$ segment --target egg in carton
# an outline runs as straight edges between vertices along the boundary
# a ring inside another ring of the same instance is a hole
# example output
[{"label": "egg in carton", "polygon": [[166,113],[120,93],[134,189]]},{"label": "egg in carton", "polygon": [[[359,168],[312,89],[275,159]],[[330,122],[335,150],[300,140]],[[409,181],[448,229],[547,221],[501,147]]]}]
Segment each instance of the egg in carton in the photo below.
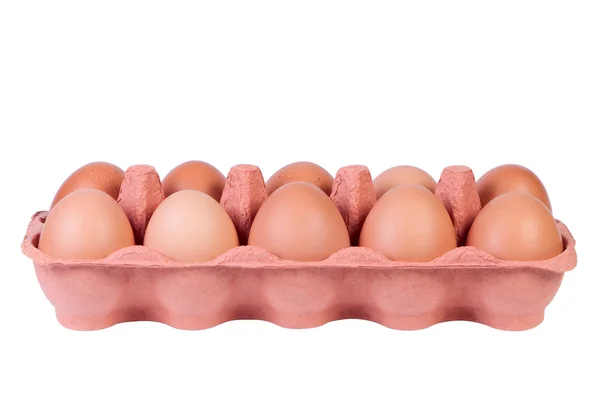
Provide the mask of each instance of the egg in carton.
[{"label": "egg in carton", "polygon": [[294,261],[283,258],[259,246],[247,244],[257,213],[273,191],[272,182],[266,185],[259,167],[251,165],[238,165],[231,168],[223,184],[222,194],[212,194],[229,216],[239,240],[237,245],[206,262],[179,262],[143,244],[150,219],[165,199],[163,185],[153,166],[135,165],[124,172],[117,200],[131,225],[134,244],[115,251],[103,258],[92,260],[73,260],[55,257],[41,251],[38,247],[48,212],[44,210],[33,215],[22,244],[23,253],[32,260],[41,289],[55,308],[58,321],[67,328],[78,330],[95,330],[130,321],[157,321],[182,329],[204,329],[235,319],[261,319],[289,328],[307,328],[319,326],[331,321],[350,318],[371,320],[393,329],[413,330],[452,320],[467,320],[506,330],[524,330],[533,328],[543,322],[545,309],[557,293],[565,273],[576,266],[575,240],[565,225],[557,220],[563,247],[560,253],[548,259],[533,261],[502,260],[481,249],[464,245],[474,220],[482,208],[472,170],[465,166],[451,166],[444,169],[438,182],[430,188],[445,207],[451,222],[456,246],[427,262],[395,261],[372,249],[357,245],[366,219],[381,195],[366,166],[355,165],[341,168],[330,186],[319,182],[313,183],[326,193],[336,206],[347,230],[350,243],[321,261]]}]

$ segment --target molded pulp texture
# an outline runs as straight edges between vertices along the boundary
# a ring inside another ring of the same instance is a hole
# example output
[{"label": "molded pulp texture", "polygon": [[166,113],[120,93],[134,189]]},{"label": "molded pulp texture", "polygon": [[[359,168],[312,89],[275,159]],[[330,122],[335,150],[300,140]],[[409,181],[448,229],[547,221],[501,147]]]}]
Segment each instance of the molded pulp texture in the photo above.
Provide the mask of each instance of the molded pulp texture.
[{"label": "molded pulp texture", "polygon": [[[287,328],[307,328],[319,326],[333,320],[351,318],[371,320],[393,329],[421,329],[448,320],[468,320],[504,330],[524,330],[533,328],[543,321],[545,308],[556,295],[565,273],[576,266],[575,240],[565,225],[558,221],[565,247],[563,253],[549,260],[532,262],[502,261],[483,251],[463,245],[470,225],[481,208],[472,171],[463,165],[444,168],[435,191],[446,207],[454,223],[459,247],[430,262],[422,263],[393,262],[374,250],[354,246],[340,251],[321,262],[298,262],[283,260],[257,246],[242,246],[235,248],[207,263],[195,264],[178,263],[140,245],[124,248],[100,260],[82,262],[57,259],[40,251],[37,246],[47,212],[34,213],[22,245],[23,253],[33,260],[38,281],[45,295],[55,308],[58,321],[65,327],[76,330],[98,330],[123,322],[144,320],[161,322],[182,329],[205,329],[233,319],[262,319]],[[221,203],[234,222],[242,244],[246,243],[253,218],[267,196],[263,176],[258,166],[236,165],[229,172]],[[342,168],[337,172],[331,196],[343,216],[355,246],[363,223],[376,198],[371,175],[367,167],[356,165]],[[131,166],[126,172],[118,200],[134,228],[137,244],[142,243],[146,225],[154,210],[164,198],[159,176],[152,166]]]}]

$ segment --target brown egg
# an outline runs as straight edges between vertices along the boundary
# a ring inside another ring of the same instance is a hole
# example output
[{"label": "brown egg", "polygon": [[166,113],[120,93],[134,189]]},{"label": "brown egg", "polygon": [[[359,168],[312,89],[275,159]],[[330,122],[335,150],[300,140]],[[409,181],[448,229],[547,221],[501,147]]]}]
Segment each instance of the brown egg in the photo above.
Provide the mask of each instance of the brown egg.
[{"label": "brown egg", "polygon": [[203,262],[209,261],[235,247],[239,245],[238,235],[230,217],[217,201],[208,194],[195,190],[181,190],[172,194],[160,204],[151,217],[146,230],[144,241],[144,246],[159,252],[173,260],[186,263]]},{"label": "brown egg", "polygon": [[331,193],[334,179],[331,174],[319,165],[309,162],[302,161],[290,164],[282,168],[276,172],[267,180],[266,184],[267,192],[269,195],[282,186],[288,183],[295,182],[304,182],[312,184],[322,190],[325,194],[330,195]]},{"label": "brown egg", "polygon": [[371,248],[382,253],[388,258],[395,261],[418,262],[428,262],[457,247],[456,234],[450,217],[442,202],[429,190],[419,185],[399,185],[390,190],[378,200],[369,213],[363,225],[359,240],[359,246]]},{"label": "brown egg", "polygon": [[519,192],[511,192],[493,198],[479,213],[472,224],[467,237],[466,245],[481,249],[500,259],[515,261],[531,261],[549,259],[563,252],[563,243],[559,228],[549,209],[538,199],[530,194]]},{"label": "brown egg", "polygon": [[324,260],[337,251],[350,246],[349,234],[342,216],[332,200],[321,190],[314,185],[302,182],[292,182],[284,185],[271,194],[259,210],[253,222],[249,236],[248,244],[263,247],[282,259],[298,261],[317,261]]},{"label": "brown egg", "polygon": [[435,190],[437,183],[434,178],[425,171],[417,167],[406,165],[402,165],[387,169],[376,177],[373,181],[374,186],[376,191],[377,199],[381,198],[389,190],[398,185],[419,185],[425,187],[433,193]]},{"label": "brown egg", "polygon": [[83,166],[71,174],[63,183],[57,192],[53,200],[50,208],[52,208],[63,198],[67,195],[79,189],[92,188],[100,190],[106,193],[116,200],[118,198],[120,187],[124,177],[124,171],[119,167],[109,163],[103,162],[93,162]]},{"label": "brown egg", "polygon": [[477,189],[483,207],[492,199],[507,192],[520,191],[528,193],[539,199],[551,210],[552,210],[548,194],[541,180],[530,170],[525,167],[514,164],[507,164],[491,169],[478,179],[477,184]]},{"label": "brown egg", "polygon": [[209,195],[219,203],[225,185],[226,177],[216,168],[210,164],[202,161],[189,161],[179,165],[170,171],[164,178],[162,182],[165,198],[176,192],[183,190],[195,190],[203,192]]},{"label": "brown egg", "polygon": [[101,259],[122,248],[135,245],[133,230],[126,215],[117,202],[108,194],[97,189],[80,189],[69,194],[60,200],[48,214],[41,233],[38,245],[38,249],[52,256],[70,260],[92,260]]}]

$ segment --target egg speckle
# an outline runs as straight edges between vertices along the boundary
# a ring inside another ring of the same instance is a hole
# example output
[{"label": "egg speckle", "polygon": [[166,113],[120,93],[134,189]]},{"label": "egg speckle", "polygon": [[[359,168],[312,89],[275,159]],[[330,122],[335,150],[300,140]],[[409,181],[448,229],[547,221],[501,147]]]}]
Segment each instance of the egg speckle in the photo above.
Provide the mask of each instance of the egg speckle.
[{"label": "egg speckle", "polygon": [[92,162],[81,167],[71,174],[63,183],[55,195],[50,208],[51,209],[63,198],[69,194],[79,189],[91,188],[100,190],[110,195],[113,199],[117,200],[122,182],[124,177],[124,171],[119,167],[110,163],[104,162]]},{"label": "egg speckle", "polygon": [[276,172],[267,180],[266,185],[268,194],[272,194],[276,190],[287,183],[296,182],[304,182],[312,184],[322,190],[325,194],[330,195],[332,190],[333,182],[334,178],[329,172],[317,164],[305,161],[288,164]]}]

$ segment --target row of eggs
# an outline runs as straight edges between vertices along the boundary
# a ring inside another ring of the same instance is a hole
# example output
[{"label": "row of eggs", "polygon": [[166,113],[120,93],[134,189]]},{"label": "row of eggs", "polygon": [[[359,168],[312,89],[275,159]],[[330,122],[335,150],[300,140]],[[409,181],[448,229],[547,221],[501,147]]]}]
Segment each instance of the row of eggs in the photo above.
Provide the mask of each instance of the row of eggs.
[{"label": "row of eggs", "polygon": [[[330,196],[334,177],[315,163],[299,162],[283,167],[266,182],[268,197],[254,218],[246,244],[265,248],[282,259],[298,261],[319,261],[351,245],[347,226]],[[476,217],[469,231],[465,245],[482,249],[501,259],[525,261],[550,259],[563,251],[563,241],[544,186],[534,173],[523,166],[503,165],[490,170],[476,182],[483,208]],[[197,160],[178,165],[161,180],[165,198],[152,215],[146,228],[143,245],[179,262],[194,263],[206,262],[241,244],[233,222],[219,202],[225,183],[225,176],[212,165]],[[396,166],[385,171],[373,180],[378,200],[367,216],[360,233],[358,245],[376,250],[394,261],[419,262],[430,261],[457,247],[456,236],[452,221],[445,207],[434,193],[436,182],[428,173],[414,166]],[[126,215],[116,201],[124,174],[120,168],[109,163],[99,162],[83,166],[68,177],[56,193],[39,239],[38,248],[49,255],[70,260],[89,260],[100,259],[119,249],[136,244],[133,231]]]}]

